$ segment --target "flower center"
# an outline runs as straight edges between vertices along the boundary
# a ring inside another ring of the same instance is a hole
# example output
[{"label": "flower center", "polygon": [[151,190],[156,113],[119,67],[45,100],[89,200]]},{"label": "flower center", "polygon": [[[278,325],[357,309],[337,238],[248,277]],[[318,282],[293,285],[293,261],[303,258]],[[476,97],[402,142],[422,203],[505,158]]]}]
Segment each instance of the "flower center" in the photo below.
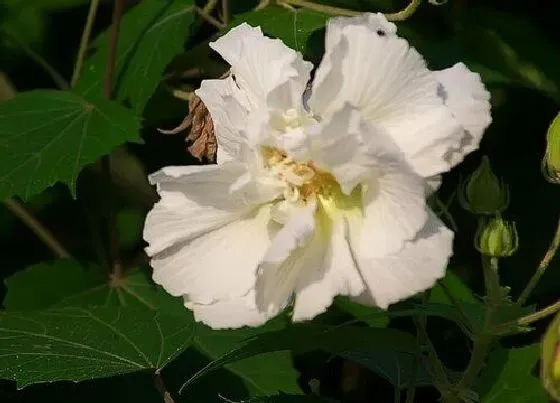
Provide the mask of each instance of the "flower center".
[{"label": "flower center", "polygon": [[286,187],[284,191],[284,199],[295,204],[306,204],[309,200],[314,200],[319,196],[328,196],[339,187],[335,179],[330,173],[320,170],[314,165],[312,161],[304,162],[300,162],[296,161],[282,150],[272,147],[263,147],[262,152],[265,166],[270,170],[271,174],[284,183]]}]

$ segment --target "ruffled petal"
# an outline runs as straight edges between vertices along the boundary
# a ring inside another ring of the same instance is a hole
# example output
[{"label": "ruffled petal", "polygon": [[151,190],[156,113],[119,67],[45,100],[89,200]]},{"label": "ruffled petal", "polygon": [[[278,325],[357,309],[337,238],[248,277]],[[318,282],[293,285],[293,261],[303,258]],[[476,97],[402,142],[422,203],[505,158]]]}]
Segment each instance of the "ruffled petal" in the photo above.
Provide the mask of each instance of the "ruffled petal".
[{"label": "ruffled petal", "polygon": [[[326,311],[333,301],[334,297],[338,295],[353,296],[360,295],[364,290],[364,283],[353,258],[347,235],[347,221],[341,217],[333,223],[327,251],[323,263],[312,267],[307,264],[306,269],[298,283],[292,317],[294,322],[309,320]],[[313,251],[309,253],[318,256]]]},{"label": "ruffled petal", "polygon": [[[327,41],[327,49],[323,60],[316,73],[309,105],[314,112],[324,117],[331,115],[347,102],[358,108],[365,119],[387,131],[406,156],[408,161],[417,173],[423,176],[430,176],[450,169],[450,164],[445,158],[446,151],[459,145],[462,135],[462,130],[438,94],[439,83],[417,51],[410,47],[406,41],[392,34],[380,35],[366,24],[333,24],[335,34],[331,36],[339,39],[337,43],[332,38]],[[421,152],[431,153],[431,158],[416,161],[416,155]],[[445,144],[443,148],[435,148],[435,144]]]},{"label": "ruffled petal", "polygon": [[458,164],[469,153],[478,148],[483,134],[492,121],[491,115],[490,94],[484,86],[479,75],[471,71],[462,63],[457,63],[453,67],[438,71],[433,72],[440,85],[440,95],[443,99],[445,104],[458,122],[464,129],[459,149],[453,151],[449,156],[452,165]]},{"label": "ruffled petal", "polygon": [[202,81],[201,86],[195,93],[204,103],[210,113],[212,120],[218,146],[217,159],[218,164],[231,160],[240,160],[240,154],[242,146],[247,141],[245,128],[247,128],[249,111],[241,103],[237,97],[238,90],[231,76],[222,79]]},{"label": "ruffled petal", "polygon": [[448,260],[452,253],[453,234],[432,212],[425,226],[414,239],[406,243],[404,248],[392,255],[376,259],[364,258],[357,250],[357,257],[360,271],[369,290],[359,297],[358,301],[362,303],[371,303],[385,309],[391,304],[410,297],[433,286],[436,281],[444,276]]},{"label": "ruffled petal", "polygon": [[311,261],[305,259],[311,257],[315,262],[323,252],[310,253],[310,246],[314,247],[317,243],[311,242],[316,232],[315,211],[316,207],[312,202],[307,205],[292,213],[291,217],[274,238],[259,266],[256,287],[256,299],[259,310],[271,313],[276,313],[283,309],[288,303],[302,274],[302,270],[314,270],[308,265],[315,266]]},{"label": "ruffled petal", "polygon": [[270,206],[252,212],[237,220],[192,240],[176,244],[153,257],[150,263],[153,269],[153,280],[163,286],[167,292],[175,296],[185,296],[193,303],[208,304],[242,297],[255,287],[256,271],[259,263],[270,245],[271,239],[274,234],[269,225],[270,215]]},{"label": "ruffled petal", "polygon": [[237,328],[245,326],[250,326],[255,327],[263,324],[272,316],[258,310],[255,303],[255,293],[252,289],[247,295],[233,299],[223,300],[209,304],[200,304],[190,301],[187,296],[184,298],[186,307],[193,311],[195,320],[203,323],[214,329],[218,329]]},{"label": "ruffled petal", "polygon": [[243,22],[209,45],[229,63],[237,86],[244,94],[249,109],[256,109],[266,104],[283,110],[291,108],[302,103],[302,96],[308,80],[312,65],[304,61],[300,53],[288,48],[281,40],[268,38],[264,36],[259,26],[254,28]]}]

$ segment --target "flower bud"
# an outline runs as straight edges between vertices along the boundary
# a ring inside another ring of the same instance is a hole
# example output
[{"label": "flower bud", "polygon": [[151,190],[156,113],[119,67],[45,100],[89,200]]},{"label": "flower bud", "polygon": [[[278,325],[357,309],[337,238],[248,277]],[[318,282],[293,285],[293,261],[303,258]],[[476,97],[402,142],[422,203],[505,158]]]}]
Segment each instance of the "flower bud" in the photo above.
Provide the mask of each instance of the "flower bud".
[{"label": "flower bud", "polygon": [[504,220],[498,216],[487,221],[489,222],[481,221],[475,237],[475,248],[481,253],[488,256],[501,258],[510,256],[518,249],[518,235],[515,223]]},{"label": "flower bud", "polygon": [[547,145],[545,155],[542,162],[542,170],[546,180],[555,184],[560,184],[560,113],[559,113],[549,127],[547,134]]},{"label": "flower bud", "polygon": [[509,191],[506,185],[503,184],[492,171],[488,157],[484,156],[480,165],[460,187],[458,194],[461,206],[472,213],[483,215],[494,215],[505,210],[509,203]]}]

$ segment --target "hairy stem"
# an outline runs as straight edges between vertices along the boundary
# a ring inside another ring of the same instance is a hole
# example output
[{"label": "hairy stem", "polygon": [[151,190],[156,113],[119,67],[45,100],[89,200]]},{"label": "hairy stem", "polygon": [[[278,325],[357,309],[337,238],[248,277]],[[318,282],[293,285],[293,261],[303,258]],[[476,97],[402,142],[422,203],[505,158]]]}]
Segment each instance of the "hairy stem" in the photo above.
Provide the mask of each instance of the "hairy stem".
[{"label": "hairy stem", "polygon": [[520,325],[527,325],[551,315],[555,314],[556,312],[560,311],[560,299],[558,301],[534,313],[525,316],[519,319],[517,322]]},{"label": "hairy stem", "polygon": [[53,253],[57,258],[72,258],[70,254],[61,244],[48,229],[41,224],[33,215],[26,210],[24,206],[14,199],[8,199],[3,202],[9,210],[32,230],[35,234]]},{"label": "hairy stem", "polygon": [[87,16],[86,23],[83,30],[78,51],[75,66],[73,72],[70,86],[73,88],[76,84],[80,76],[86,52],[88,48],[92,30],[93,25],[99,4],[99,0],[91,0],[90,5]]},{"label": "hairy stem", "polygon": [[55,69],[39,54],[22,41],[14,34],[10,32],[6,31],[2,31],[2,33],[9,37],[10,40],[19,46],[20,46],[24,53],[28,56],[47,73],[59,89],[64,90],[68,90],[70,87],[68,83],[64,77]]},{"label": "hairy stem", "polygon": [[538,283],[540,279],[545,272],[560,246],[560,220],[559,218],[555,234],[547,250],[536,271],[525,288],[520,295],[516,303],[519,307],[520,306],[524,305],[527,300]]},{"label": "hairy stem", "polygon": [[[114,204],[113,183],[111,175],[110,156],[106,155],[102,157],[101,165],[105,184],[106,195],[109,244],[108,249],[109,261],[111,265],[111,281],[117,281],[122,275],[123,269],[119,254],[119,245],[118,232],[116,224],[116,214],[114,208]],[[105,72],[105,77],[103,90],[103,94],[106,99],[112,98],[114,76],[120,27],[125,5],[125,0],[115,0],[110,33],[107,62]]]}]

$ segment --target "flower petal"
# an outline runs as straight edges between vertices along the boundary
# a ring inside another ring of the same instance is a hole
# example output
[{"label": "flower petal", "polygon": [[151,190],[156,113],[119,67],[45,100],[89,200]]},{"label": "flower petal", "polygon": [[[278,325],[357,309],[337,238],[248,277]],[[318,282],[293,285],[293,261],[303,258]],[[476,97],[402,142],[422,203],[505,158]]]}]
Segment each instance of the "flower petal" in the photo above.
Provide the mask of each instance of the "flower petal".
[{"label": "flower petal", "polygon": [[[217,52],[229,63],[237,86],[246,96],[248,109],[255,109],[269,102],[282,109],[287,109],[295,107],[293,103],[302,104],[302,96],[308,80],[312,65],[304,61],[300,53],[288,48],[281,40],[269,38],[263,35],[260,27],[255,28],[244,23],[232,29],[210,45]],[[270,94],[275,90],[275,94],[271,99]]]},{"label": "flower petal", "polygon": [[[299,278],[304,267],[310,263],[305,259],[309,255],[306,250],[310,244],[316,230],[315,215],[316,204],[310,203],[297,210],[273,239],[271,244],[259,265],[256,287],[256,299],[259,310],[269,312],[278,312],[286,306],[295,290]],[[318,254],[313,254],[313,259],[319,258]]]},{"label": "flower petal", "polygon": [[[458,145],[462,136],[462,130],[446,107],[438,93],[439,84],[434,75],[427,68],[425,62],[418,52],[410,47],[406,41],[394,35],[380,35],[366,24],[357,24],[336,25],[332,37],[340,39],[337,44],[333,38],[327,40],[326,54],[316,73],[309,105],[313,111],[325,117],[331,115],[347,102],[358,108],[366,120],[386,130],[403,152],[416,172],[423,176],[430,176],[449,169],[450,165],[444,158],[447,150]],[[418,152],[432,152],[430,160],[415,161],[415,157]],[[446,144],[443,150],[434,148],[434,144]]]},{"label": "flower petal", "polygon": [[252,212],[242,218],[192,240],[180,243],[157,254],[151,260],[154,281],[163,286],[168,293],[177,296],[185,296],[194,303],[207,304],[236,298],[246,295],[255,285],[257,267],[270,244],[271,238],[274,234],[269,225],[270,215],[270,206]]},{"label": "flower petal", "polygon": [[433,286],[436,280],[444,276],[448,260],[452,253],[453,233],[440,222],[432,212],[426,224],[418,234],[416,238],[406,243],[403,249],[392,255],[377,259],[373,259],[358,255],[359,268],[369,291],[361,296],[358,300],[363,303],[369,302],[385,309],[391,304],[409,297]]},{"label": "flower petal", "polygon": [[326,311],[332,303],[334,297],[338,295],[358,296],[364,291],[364,282],[354,261],[347,237],[347,222],[341,216],[333,224],[330,234],[330,243],[324,261],[314,267],[307,265],[305,270],[298,283],[293,313],[293,322],[308,320]]},{"label": "flower petal", "polygon": [[264,312],[259,311],[255,304],[255,293],[252,289],[247,295],[233,299],[223,300],[209,304],[200,304],[190,301],[187,296],[184,298],[186,307],[194,312],[194,316],[196,321],[204,323],[214,329],[218,329],[237,328],[245,326],[250,326],[255,327],[264,324],[271,316]]},{"label": "flower petal", "polygon": [[490,94],[485,88],[479,75],[471,71],[462,63],[457,63],[453,67],[439,71],[433,72],[440,84],[440,94],[444,100],[444,102],[460,125],[464,128],[464,133],[460,145],[460,149],[450,155],[452,165],[456,165],[469,153],[477,149],[483,134],[492,121],[491,115]]},{"label": "flower petal", "polygon": [[244,107],[236,97],[237,88],[231,76],[223,79],[202,81],[201,86],[195,93],[204,103],[210,113],[212,120],[218,146],[217,160],[218,164],[222,163],[229,160],[239,160],[242,144],[246,142],[246,134],[244,130],[247,125],[249,111]]}]

